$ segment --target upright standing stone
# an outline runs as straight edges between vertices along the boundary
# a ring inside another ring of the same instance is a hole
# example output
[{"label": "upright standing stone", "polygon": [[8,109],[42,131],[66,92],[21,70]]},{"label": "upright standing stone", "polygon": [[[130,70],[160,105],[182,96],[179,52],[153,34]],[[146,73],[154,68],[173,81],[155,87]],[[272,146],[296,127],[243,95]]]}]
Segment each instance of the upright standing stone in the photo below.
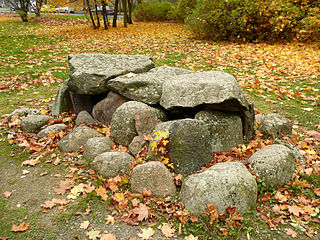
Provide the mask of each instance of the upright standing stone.
[{"label": "upright standing stone", "polygon": [[93,108],[92,114],[95,119],[106,125],[110,125],[112,117],[114,113],[117,109],[119,107],[124,103],[130,100],[114,92],[110,91],[105,99],[104,99],[96,104]]},{"label": "upright standing stone", "polygon": [[[155,132],[160,131],[169,132],[169,149],[170,161],[174,166],[174,172],[183,174],[188,175],[194,172],[199,170],[213,159],[211,147],[210,142],[210,135],[207,124],[202,121],[194,119],[184,119],[180,120],[177,120],[161,123],[156,126],[151,142],[158,141],[162,139],[157,139]],[[149,148],[149,155],[152,155],[152,145]],[[152,159],[156,158],[154,155]]]},{"label": "upright standing stone", "polygon": [[207,123],[210,133],[210,141],[212,148],[212,152],[230,151],[233,147],[237,147],[237,145],[243,143],[243,139],[242,124],[240,116],[238,114],[230,112],[225,112],[210,110],[203,110],[196,114],[195,118],[203,121]]},{"label": "upright standing stone", "polygon": [[64,112],[67,112],[71,110],[72,108],[72,104],[69,92],[68,84],[69,78],[68,80],[64,82],[60,88],[59,87],[58,93],[55,98],[54,104],[53,105],[51,111],[53,115],[58,115]]}]

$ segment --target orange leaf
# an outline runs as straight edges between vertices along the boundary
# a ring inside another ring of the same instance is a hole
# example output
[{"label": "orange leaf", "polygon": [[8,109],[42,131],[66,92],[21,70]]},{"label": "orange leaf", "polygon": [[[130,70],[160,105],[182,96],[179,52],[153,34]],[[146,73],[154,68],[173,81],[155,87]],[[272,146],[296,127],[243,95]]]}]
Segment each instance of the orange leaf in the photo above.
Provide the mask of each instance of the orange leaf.
[{"label": "orange leaf", "polygon": [[112,234],[103,234],[100,238],[100,240],[117,240],[116,236]]},{"label": "orange leaf", "polygon": [[101,197],[102,200],[104,201],[108,199],[107,190],[101,185],[100,184],[99,188],[95,189],[96,194]]},{"label": "orange leaf", "polygon": [[15,225],[12,226],[11,231],[14,232],[23,232],[29,229],[29,223],[22,222],[19,226]]},{"label": "orange leaf", "polygon": [[288,208],[289,212],[295,215],[295,216],[299,216],[301,214],[299,213],[304,214],[305,212],[301,207],[295,206],[288,206]]},{"label": "orange leaf", "polygon": [[26,160],[22,162],[22,166],[28,165],[33,166],[34,166],[39,163],[42,163],[37,159],[34,159],[30,160]]},{"label": "orange leaf", "polygon": [[293,237],[294,238],[298,237],[297,236],[297,233],[293,230],[291,228],[287,228],[286,230],[286,234]]},{"label": "orange leaf", "polygon": [[7,198],[9,198],[11,196],[12,192],[6,191],[2,193],[4,194],[3,195]]}]

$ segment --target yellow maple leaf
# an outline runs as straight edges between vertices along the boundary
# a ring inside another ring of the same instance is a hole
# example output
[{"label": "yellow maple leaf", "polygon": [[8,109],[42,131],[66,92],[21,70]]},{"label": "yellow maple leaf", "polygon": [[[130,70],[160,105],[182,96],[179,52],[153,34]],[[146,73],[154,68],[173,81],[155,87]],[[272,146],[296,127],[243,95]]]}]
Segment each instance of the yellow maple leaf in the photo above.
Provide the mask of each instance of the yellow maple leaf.
[{"label": "yellow maple leaf", "polygon": [[115,193],[115,197],[119,200],[121,201],[124,200],[125,197],[123,193]]}]

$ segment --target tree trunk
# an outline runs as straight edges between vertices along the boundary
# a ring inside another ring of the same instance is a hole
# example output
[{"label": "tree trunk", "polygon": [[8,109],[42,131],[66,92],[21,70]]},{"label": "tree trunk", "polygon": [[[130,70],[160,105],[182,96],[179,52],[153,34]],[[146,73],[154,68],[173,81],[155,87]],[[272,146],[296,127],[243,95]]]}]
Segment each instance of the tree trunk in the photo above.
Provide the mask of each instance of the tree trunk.
[{"label": "tree trunk", "polygon": [[104,28],[107,29],[108,29],[109,25],[108,27],[109,21],[108,23],[108,18],[106,10],[106,4],[104,0],[102,2],[102,12],[104,24]]},{"label": "tree trunk", "polygon": [[128,21],[127,9],[127,5],[126,0],[122,0],[123,13],[124,17],[124,27],[127,27]]},{"label": "tree trunk", "polygon": [[41,10],[43,2],[43,0],[37,0],[36,3],[35,9],[35,13],[36,17],[40,17]]},{"label": "tree trunk", "polygon": [[132,12],[133,4],[133,0],[128,0],[128,22],[129,24],[133,24],[132,19]]},{"label": "tree trunk", "polygon": [[96,28],[96,26],[92,13],[90,6],[90,4],[89,0],[86,0],[87,10],[89,13],[92,23],[94,28]]},{"label": "tree trunk", "polygon": [[18,9],[18,14],[19,14],[22,20],[22,22],[28,22],[28,14],[27,10],[23,9],[19,10]]},{"label": "tree trunk", "polygon": [[95,0],[95,8],[97,23],[97,28],[101,27],[100,26],[100,21],[97,7],[97,3]]},{"label": "tree trunk", "polygon": [[115,0],[114,14],[112,27],[117,27],[117,18],[118,12],[119,0]]}]

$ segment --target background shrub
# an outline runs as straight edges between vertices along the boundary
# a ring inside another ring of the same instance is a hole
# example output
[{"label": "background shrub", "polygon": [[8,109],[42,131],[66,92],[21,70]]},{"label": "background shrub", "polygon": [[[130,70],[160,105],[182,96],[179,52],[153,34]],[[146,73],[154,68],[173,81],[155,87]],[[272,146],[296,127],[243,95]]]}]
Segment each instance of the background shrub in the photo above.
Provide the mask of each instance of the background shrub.
[{"label": "background shrub", "polygon": [[191,15],[197,3],[197,0],[179,0],[177,4],[178,5],[175,5],[172,15],[173,16],[175,20],[182,22],[187,18],[187,16]]},{"label": "background shrub", "polygon": [[166,1],[161,1],[163,2],[142,2],[141,4],[137,5],[133,12],[136,19],[142,21],[160,21],[171,20],[172,18],[172,14],[174,7],[175,6],[171,3]]},{"label": "background shrub", "polygon": [[[175,11],[177,18],[184,18],[186,23],[197,37],[215,40],[243,40],[248,41],[298,38],[301,40],[320,40],[320,10],[319,6],[320,0],[221,0],[199,0],[193,5],[188,5],[185,0],[179,0],[178,4]],[[185,7],[186,11],[183,11],[178,7],[189,6],[189,8]]]}]

